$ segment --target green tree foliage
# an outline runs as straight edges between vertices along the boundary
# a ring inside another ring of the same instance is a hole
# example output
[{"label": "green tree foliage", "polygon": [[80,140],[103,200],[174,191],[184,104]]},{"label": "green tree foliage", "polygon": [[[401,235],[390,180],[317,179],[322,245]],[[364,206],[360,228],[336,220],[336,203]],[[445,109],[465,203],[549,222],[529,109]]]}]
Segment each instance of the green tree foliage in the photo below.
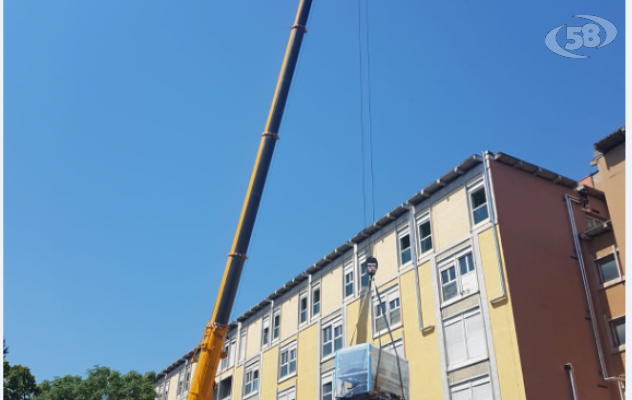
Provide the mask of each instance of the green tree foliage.
[{"label": "green tree foliage", "polygon": [[52,381],[43,381],[39,386],[40,392],[33,400],[155,400],[155,373],[151,372],[141,375],[135,371],[122,375],[117,371],[104,367],[96,366],[87,371],[87,377],[83,379],[77,376],[68,376],[61,378],[57,378]]},{"label": "green tree foliage", "polygon": [[12,367],[7,360],[3,360],[3,382],[4,390],[3,394],[4,400],[24,400],[33,398],[38,392],[38,387],[36,383],[35,378],[31,373],[28,367],[18,364]]}]

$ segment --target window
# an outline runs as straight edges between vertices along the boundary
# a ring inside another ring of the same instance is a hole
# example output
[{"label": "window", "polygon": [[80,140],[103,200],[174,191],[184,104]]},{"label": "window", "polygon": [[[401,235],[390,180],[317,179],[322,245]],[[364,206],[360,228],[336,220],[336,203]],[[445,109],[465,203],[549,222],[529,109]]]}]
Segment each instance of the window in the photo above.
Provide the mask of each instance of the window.
[{"label": "window", "polygon": [[322,333],[322,357],[323,359],[334,354],[335,352],[343,347],[343,334],[342,319],[338,318],[323,326]]},{"label": "window", "polygon": [[293,387],[282,391],[278,393],[277,398],[277,400],[296,400],[296,392],[295,387]]},{"label": "window", "polygon": [[312,317],[318,316],[320,314],[321,296],[320,284],[318,282],[312,289]]},{"label": "window", "polygon": [[420,254],[423,254],[431,250],[432,250],[432,242],[431,227],[429,218],[429,214],[424,215],[418,222],[419,242]]},{"label": "window", "polygon": [[275,340],[279,339],[280,335],[280,327],[281,309],[279,308],[274,311],[273,320],[273,340]]},{"label": "window", "polygon": [[169,389],[169,381],[167,381],[165,387],[164,400],[167,400],[168,399]]},{"label": "window", "polygon": [[345,262],[344,271],[344,296],[345,298],[353,295],[354,291],[354,278],[353,263],[350,259],[349,261]]},{"label": "window", "polygon": [[219,394],[218,398],[220,399],[218,400],[230,399],[232,387],[232,376],[220,381],[218,389]]},{"label": "window", "polygon": [[297,360],[297,346],[296,342],[293,342],[281,349],[280,353],[279,372],[279,379],[292,375],[296,373]]},{"label": "window", "polygon": [[493,398],[491,384],[488,376],[484,378],[475,380],[462,384],[455,385],[451,388],[452,400],[492,400]]},{"label": "window", "polygon": [[374,298],[374,334],[380,334],[384,331],[387,331],[387,321],[391,330],[401,326],[401,318],[400,297],[399,292],[397,287],[394,287],[380,294],[382,302],[380,304],[376,295]]},{"label": "window", "polygon": [[466,253],[461,253],[457,256],[448,258],[441,263],[440,268],[441,289],[443,302],[445,302],[458,299],[463,296],[474,293],[478,291],[478,285],[475,267],[471,251]]},{"label": "window", "polygon": [[221,359],[220,370],[224,370],[229,367],[230,367],[234,364],[234,360],[236,343],[236,339],[234,338],[227,337],[224,344],[223,350],[226,354],[225,358]]},{"label": "window", "polygon": [[611,331],[612,331],[613,343],[616,348],[625,345],[625,316],[617,318],[610,321]]},{"label": "window", "polygon": [[364,255],[360,256],[359,260],[360,268],[360,290],[364,289],[369,287],[370,283],[370,278],[367,271],[366,264],[366,259],[367,257],[366,252]]},{"label": "window", "polygon": [[262,328],[262,346],[269,344],[270,334],[270,319],[269,315],[263,317]]},{"label": "window", "polygon": [[247,367],[244,372],[244,397],[258,392],[259,384],[259,363],[257,362],[252,364]]},{"label": "window", "polygon": [[308,303],[307,292],[304,292],[299,295],[299,318],[300,324],[306,323],[308,318]]},{"label": "window", "polygon": [[400,265],[404,265],[411,261],[412,257],[411,249],[410,234],[408,228],[404,228],[406,229],[398,234],[398,238],[400,259]]},{"label": "window", "polygon": [[247,331],[246,327],[242,326],[240,334],[239,347],[239,361],[241,361],[244,359],[246,351],[246,347]]},{"label": "window", "polygon": [[487,356],[487,350],[485,336],[485,330],[481,313],[480,307],[444,321],[445,340],[447,352],[448,363],[450,367],[472,360],[477,360]]},{"label": "window", "polygon": [[587,230],[590,230],[597,227],[602,226],[605,224],[605,221],[600,220],[596,218],[586,215]]},{"label": "window", "polygon": [[330,372],[328,373],[323,375],[321,381],[322,382],[321,395],[322,400],[334,400],[333,391],[333,374],[334,373]]},{"label": "window", "polygon": [[164,383],[159,386],[157,395],[156,399],[159,400],[163,400],[164,398],[165,387],[165,383]]},{"label": "window", "polygon": [[481,185],[471,190],[470,197],[472,212],[474,226],[486,220],[489,216],[487,204],[487,200],[484,186]]},{"label": "window", "polygon": [[187,365],[181,369],[178,376],[177,397],[179,398],[185,395],[188,390],[188,383],[190,376],[190,372],[191,366]]},{"label": "window", "polygon": [[601,282],[604,283],[617,279],[621,277],[620,267],[618,261],[616,251],[606,256],[598,259],[597,258],[596,262],[599,271]]}]

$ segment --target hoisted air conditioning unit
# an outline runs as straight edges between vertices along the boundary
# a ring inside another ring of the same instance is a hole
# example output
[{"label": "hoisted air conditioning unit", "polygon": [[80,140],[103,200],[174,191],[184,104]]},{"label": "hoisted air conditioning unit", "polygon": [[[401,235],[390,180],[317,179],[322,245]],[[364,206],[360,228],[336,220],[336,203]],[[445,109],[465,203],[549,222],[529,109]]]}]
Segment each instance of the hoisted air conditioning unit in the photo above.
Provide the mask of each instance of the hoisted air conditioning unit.
[{"label": "hoisted air conditioning unit", "polygon": [[409,383],[409,371],[407,359],[402,358],[403,354],[396,356],[385,349],[381,349],[370,344],[361,344],[338,350],[335,357],[335,398],[340,399],[365,399],[369,400],[382,399],[408,399]]}]

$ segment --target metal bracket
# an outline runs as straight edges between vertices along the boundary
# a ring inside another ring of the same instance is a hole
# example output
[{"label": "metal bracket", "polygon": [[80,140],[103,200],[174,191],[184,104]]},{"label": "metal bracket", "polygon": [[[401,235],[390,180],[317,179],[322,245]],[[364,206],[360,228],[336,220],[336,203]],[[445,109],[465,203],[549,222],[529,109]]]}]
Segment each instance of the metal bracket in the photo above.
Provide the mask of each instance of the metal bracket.
[{"label": "metal bracket", "polygon": [[242,260],[246,260],[249,258],[244,254],[234,252],[228,254],[229,257],[238,257],[244,259]]},{"label": "metal bracket", "polygon": [[265,132],[261,134],[263,135],[261,136],[272,136],[274,139],[279,140],[279,137],[277,133],[269,132]]},{"label": "metal bracket", "polygon": [[295,29],[297,28],[301,29],[304,33],[307,33],[306,27],[302,25],[298,24],[296,24],[292,26],[291,29]]}]

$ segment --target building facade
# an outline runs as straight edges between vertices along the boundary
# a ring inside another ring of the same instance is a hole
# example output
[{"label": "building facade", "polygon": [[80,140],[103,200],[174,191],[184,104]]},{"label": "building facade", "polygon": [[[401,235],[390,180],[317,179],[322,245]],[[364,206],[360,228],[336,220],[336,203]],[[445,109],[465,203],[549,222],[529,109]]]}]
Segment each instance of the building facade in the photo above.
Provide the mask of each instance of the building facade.
[{"label": "building facade", "polygon": [[[625,389],[625,310],[624,195],[625,131],[622,127],[622,140],[595,144],[598,172],[578,182],[503,153],[473,155],[298,275],[231,323],[213,397],[219,400],[334,400],[334,354],[338,349],[360,343],[372,343],[406,358],[410,368],[410,400],[469,399],[621,399]],[[185,399],[195,363],[191,364],[192,351],[158,374],[156,390],[158,400]],[[381,305],[368,279],[365,260],[370,254],[378,259],[380,265],[374,280],[381,296]],[[393,340],[386,329],[389,322]]]}]

